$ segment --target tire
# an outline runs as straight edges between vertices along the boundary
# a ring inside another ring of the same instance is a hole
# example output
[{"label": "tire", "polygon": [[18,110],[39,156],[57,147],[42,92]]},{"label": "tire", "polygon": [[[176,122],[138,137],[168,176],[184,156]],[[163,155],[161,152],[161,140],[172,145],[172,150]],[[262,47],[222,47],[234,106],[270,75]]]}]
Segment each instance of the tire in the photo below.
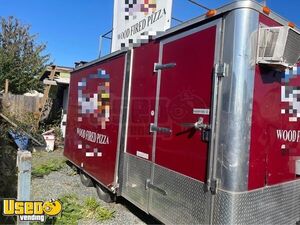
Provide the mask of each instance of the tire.
[{"label": "tire", "polygon": [[101,185],[97,183],[96,182],[95,186],[97,193],[98,197],[102,200],[107,203],[110,203],[115,202],[115,195]]},{"label": "tire", "polygon": [[82,184],[87,187],[91,187],[94,186],[93,181],[89,176],[82,171],[80,171],[80,179]]}]

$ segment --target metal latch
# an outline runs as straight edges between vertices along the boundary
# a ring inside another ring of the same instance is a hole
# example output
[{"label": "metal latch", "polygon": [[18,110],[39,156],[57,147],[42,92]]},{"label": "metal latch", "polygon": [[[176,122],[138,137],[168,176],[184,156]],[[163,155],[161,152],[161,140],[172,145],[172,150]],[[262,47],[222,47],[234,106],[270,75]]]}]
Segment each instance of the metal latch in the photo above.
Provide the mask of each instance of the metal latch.
[{"label": "metal latch", "polygon": [[210,125],[208,124],[204,124],[204,120],[203,117],[199,117],[197,122],[193,123],[181,123],[182,126],[187,127],[192,127],[199,130],[206,129],[210,129]]},{"label": "metal latch", "polygon": [[203,128],[201,137],[202,141],[207,142],[209,142],[210,138],[211,130],[209,129],[204,129]]},{"label": "metal latch", "polygon": [[198,121],[194,124],[194,126],[195,128],[200,130],[205,129],[210,129],[210,125],[208,124],[204,124],[203,121],[204,121],[203,117],[199,117]]},{"label": "metal latch", "polygon": [[210,183],[210,190],[213,195],[217,194],[218,184],[218,180],[216,179],[212,179]]},{"label": "metal latch", "polygon": [[224,63],[218,63],[220,64],[216,64],[215,67],[215,73],[217,77],[226,77],[228,76],[229,66],[228,64]]},{"label": "metal latch", "polygon": [[151,123],[150,126],[150,133],[158,132],[159,133],[168,133],[168,134],[172,133],[172,130],[170,128],[160,127],[157,126],[153,123]]},{"label": "metal latch", "polygon": [[167,192],[164,190],[152,184],[151,183],[150,179],[148,179],[147,178],[146,183],[145,187],[146,185],[146,190],[151,189],[165,196],[167,195]]},{"label": "metal latch", "polygon": [[158,72],[158,70],[161,70],[175,67],[176,65],[176,63],[172,63],[164,64],[154,63],[154,72]]},{"label": "metal latch", "polygon": [[206,187],[205,189],[206,191],[210,191],[212,195],[216,195],[217,193],[218,186],[219,184],[219,180],[217,179],[210,179],[212,180],[208,180],[205,186]]},{"label": "metal latch", "polygon": [[204,121],[203,117],[199,117],[198,121],[194,123],[181,123],[182,126],[189,127],[202,131],[201,139],[206,142],[209,142],[210,138],[211,128],[210,124],[205,124]]}]

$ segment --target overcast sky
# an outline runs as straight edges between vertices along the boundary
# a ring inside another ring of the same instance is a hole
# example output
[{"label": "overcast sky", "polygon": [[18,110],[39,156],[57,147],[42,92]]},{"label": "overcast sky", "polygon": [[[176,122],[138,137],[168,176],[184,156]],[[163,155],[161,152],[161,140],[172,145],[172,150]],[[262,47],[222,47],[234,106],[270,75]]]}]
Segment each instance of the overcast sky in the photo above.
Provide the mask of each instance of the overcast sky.
[{"label": "overcast sky", "polygon": [[[113,10],[113,0],[20,0],[0,0],[0,17],[14,16],[21,20],[22,24],[31,24],[31,33],[35,33],[39,34],[38,41],[47,44],[47,53],[50,53],[53,62],[58,65],[69,66],[73,66],[75,61],[83,60],[88,61],[96,59],[98,55],[99,38],[100,34],[103,34],[112,28]],[[267,4],[271,9],[300,26],[300,0],[267,0]],[[203,14],[205,11],[185,0],[174,0],[173,7],[173,16],[181,20],[186,20]],[[198,0],[198,2],[210,8],[216,8],[230,2],[230,0]],[[109,41],[104,41],[104,53],[108,53],[109,45]]]}]

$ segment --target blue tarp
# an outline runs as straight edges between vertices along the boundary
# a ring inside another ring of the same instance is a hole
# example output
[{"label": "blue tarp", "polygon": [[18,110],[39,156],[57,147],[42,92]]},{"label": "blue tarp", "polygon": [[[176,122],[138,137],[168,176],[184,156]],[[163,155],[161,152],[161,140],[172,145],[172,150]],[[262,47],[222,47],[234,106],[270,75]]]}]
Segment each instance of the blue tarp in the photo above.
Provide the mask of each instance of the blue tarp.
[{"label": "blue tarp", "polygon": [[13,139],[15,143],[21,151],[22,150],[28,150],[29,142],[29,138],[26,134],[12,130],[10,130],[9,133],[10,135]]}]

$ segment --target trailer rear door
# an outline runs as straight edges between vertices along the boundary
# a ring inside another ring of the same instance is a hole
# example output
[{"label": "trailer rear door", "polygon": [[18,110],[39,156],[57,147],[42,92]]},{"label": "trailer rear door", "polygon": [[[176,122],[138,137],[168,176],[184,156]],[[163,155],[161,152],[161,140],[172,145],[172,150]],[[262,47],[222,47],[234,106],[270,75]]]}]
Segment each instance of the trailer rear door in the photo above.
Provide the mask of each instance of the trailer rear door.
[{"label": "trailer rear door", "polygon": [[[210,155],[208,137],[202,138],[203,130],[193,128],[194,123],[201,120],[203,124],[211,124],[212,116],[213,75],[214,65],[218,60],[221,35],[221,18],[212,22],[161,40],[157,40],[141,47],[134,49],[131,80],[131,85],[129,93],[128,126],[126,137],[123,172],[121,186],[121,195],[139,207],[167,224],[191,224],[208,223],[212,204],[210,192],[204,190],[208,172],[208,155]],[[153,67],[157,68],[154,72]]]},{"label": "trailer rear door", "polygon": [[209,145],[207,131],[197,129],[192,125],[200,120],[204,124],[210,124],[211,120],[212,87],[214,65],[217,57],[217,52],[216,43],[218,36],[218,23],[221,21],[216,21],[211,25],[203,26],[165,40],[161,42],[160,51],[160,64],[167,67],[158,72],[158,77],[154,129],[153,156],[153,161],[152,176],[150,182],[150,197],[149,212],[159,218],[162,217],[167,218],[169,223],[208,223],[209,219],[210,205],[210,193],[204,191],[205,183],[207,179],[208,157]]}]

